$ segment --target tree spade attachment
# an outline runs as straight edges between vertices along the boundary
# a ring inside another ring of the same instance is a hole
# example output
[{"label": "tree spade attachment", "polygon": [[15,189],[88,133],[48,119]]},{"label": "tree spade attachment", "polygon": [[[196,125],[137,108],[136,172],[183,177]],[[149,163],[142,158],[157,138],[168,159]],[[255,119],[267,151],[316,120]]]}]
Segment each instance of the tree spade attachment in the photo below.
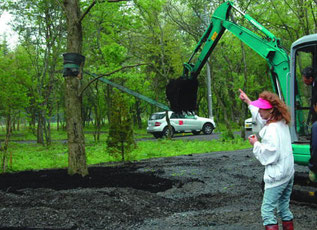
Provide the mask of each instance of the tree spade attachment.
[{"label": "tree spade attachment", "polygon": [[177,113],[181,113],[182,111],[187,112],[195,111],[197,109],[196,106],[197,94],[198,86],[198,82],[197,78],[191,78],[191,79],[183,77],[182,77],[175,79],[171,79],[166,87],[166,94],[168,101],[169,101],[171,110]]}]

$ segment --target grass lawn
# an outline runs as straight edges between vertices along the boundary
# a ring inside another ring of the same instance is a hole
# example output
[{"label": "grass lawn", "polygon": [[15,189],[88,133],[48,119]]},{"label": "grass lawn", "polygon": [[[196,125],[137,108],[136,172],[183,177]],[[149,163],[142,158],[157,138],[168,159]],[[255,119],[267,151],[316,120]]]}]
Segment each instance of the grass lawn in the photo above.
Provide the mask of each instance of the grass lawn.
[{"label": "grass lawn", "polygon": [[[45,146],[35,143],[36,137],[26,130],[18,131],[13,133],[6,156],[7,158],[7,167],[6,171],[15,171],[34,170],[52,168],[63,168],[67,167],[68,161],[68,151],[67,144],[60,140],[66,140],[67,136],[65,131],[52,130],[52,137],[53,143],[49,146]],[[126,160],[131,161],[160,157],[168,157],[180,155],[195,154],[222,151],[229,151],[250,148],[249,142],[236,137],[236,139],[224,141],[220,140],[205,141],[171,140],[164,139],[149,141],[137,141],[137,148],[125,156]],[[107,137],[107,130],[104,130],[100,137],[99,143],[94,141],[92,130],[85,129],[86,150],[87,162],[90,165],[106,162],[110,162],[121,161],[121,156],[116,156],[110,155],[107,151],[106,141]],[[135,130],[135,139],[141,138],[152,137],[144,130]],[[4,140],[4,132],[0,131],[0,140]],[[13,142],[22,140],[24,141],[23,143]]]}]

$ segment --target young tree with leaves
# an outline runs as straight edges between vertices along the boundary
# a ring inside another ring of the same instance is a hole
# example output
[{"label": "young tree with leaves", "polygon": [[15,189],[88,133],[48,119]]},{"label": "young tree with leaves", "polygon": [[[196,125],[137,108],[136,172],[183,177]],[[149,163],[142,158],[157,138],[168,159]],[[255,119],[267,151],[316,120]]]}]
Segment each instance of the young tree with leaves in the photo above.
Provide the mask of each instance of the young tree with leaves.
[{"label": "young tree with leaves", "polygon": [[108,150],[110,153],[115,155],[120,154],[122,159],[120,160],[125,161],[127,154],[137,146],[134,139],[132,123],[131,115],[129,113],[129,105],[123,94],[116,91],[113,95],[112,100],[111,121],[109,129],[109,135],[107,141]]}]

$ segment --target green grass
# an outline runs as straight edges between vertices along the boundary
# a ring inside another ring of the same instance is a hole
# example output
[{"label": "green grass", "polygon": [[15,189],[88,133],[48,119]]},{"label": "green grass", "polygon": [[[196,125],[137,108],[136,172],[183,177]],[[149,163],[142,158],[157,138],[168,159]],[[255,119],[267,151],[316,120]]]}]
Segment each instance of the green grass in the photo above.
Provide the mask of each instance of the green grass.
[{"label": "green grass", "polygon": [[9,170],[16,171],[21,171],[34,169],[55,168],[61,168],[67,166],[67,146],[60,143],[54,143],[50,146],[46,147],[42,145],[30,143],[26,144],[18,143],[11,143],[8,149],[7,156],[12,155],[12,164]]},{"label": "green grass", "polygon": [[137,160],[161,157],[169,157],[182,155],[195,154],[223,151],[228,151],[242,149],[250,148],[250,144],[246,141],[244,141],[237,139],[230,141],[223,142],[218,140],[206,141],[197,141],[175,140],[165,140],[164,139],[157,141],[150,141],[142,142],[138,143],[138,148],[130,154]]},{"label": "green grass", "polygon": [[[34,143],[28,143],[10,142],[7,154],[8,164],[7,171],[16,171],[35,170],[53,168],[65,168],[68,164],[68,149],[67,144],[57,140],[63,140],[67,139],[65,131],[52,130],[52,138],[54,141],[49,147]],[[223,138],[218,140],[206,141],[171,140],[163,139],[158,140],[137,142],[137,148],[124,157],[129,161],[136,161],[144,159],[163,157],[169,157],[182,155],[208,153],[223,151],[231,151],[241,149],[246,149],[251,147],[248,142],[237,137],[233,140],[222,140]],[[107,151],[106,141],[107,137],[107,129],[101,134],[99,142],[95,142],[90,129],[85,135],[86,143],[86,153],[88,166],[101,163],[121,161],[121,156],[116,156],[110,155]],[[21,131],[13,133],[11,140],[36,140],[35,136],[26,129]],[[135,131],[135,138],[153,137],[146,133],[145,129]],[[4,132],[0,131],[0,139],[4,139]]]},{"label": "green grass", "polygon": [[[145,141],[137,143],[137,148],[126,156],[126,160],[132,161],[136,161],[144,159],[163,157],[168,157],[192,154],[209,153],[220,151],[229,151],[250,148],[248,141],[237,140],[222,142],[217,140],[209,141],[196,141],[174,140],[162,140],[164,139],[156,141]],[[67,167],[68,157],[66,144],[55,142],[51,146],[47,147],[37,144],[26,144],[12,143],[9,147],[7,155],[12,154],[12,164],[9,171],[17,171],[34,170],[52,168],[63,168]],[[91,141],[86,143],[86,152],[88,165],[98,164],[99,163],[120,161],[121,160],[120,156],[116,157],[109,154],[105,142],[100,142],[96,143]]]}]

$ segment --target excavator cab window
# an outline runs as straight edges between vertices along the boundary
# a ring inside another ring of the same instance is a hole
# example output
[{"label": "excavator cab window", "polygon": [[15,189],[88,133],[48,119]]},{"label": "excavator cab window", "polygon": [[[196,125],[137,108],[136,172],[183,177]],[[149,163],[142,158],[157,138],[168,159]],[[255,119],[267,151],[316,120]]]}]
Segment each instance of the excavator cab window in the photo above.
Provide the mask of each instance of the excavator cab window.
[{"label": "excavator cab window", "polygon": [[312,89],[312,85],[308,85],[304,83],[304,79],[302,73],[305,68],[309,67],[316,70],[316,57],[317,59],[316,51],[317,47],[316,44],[308,44],[301,48],[296,51],[295,70],[295,113],[296,131],[298,135],[299,142],[308,142],[310,137],[311,127],[312,123],[311,121],[312,111],[311,107]]}]

